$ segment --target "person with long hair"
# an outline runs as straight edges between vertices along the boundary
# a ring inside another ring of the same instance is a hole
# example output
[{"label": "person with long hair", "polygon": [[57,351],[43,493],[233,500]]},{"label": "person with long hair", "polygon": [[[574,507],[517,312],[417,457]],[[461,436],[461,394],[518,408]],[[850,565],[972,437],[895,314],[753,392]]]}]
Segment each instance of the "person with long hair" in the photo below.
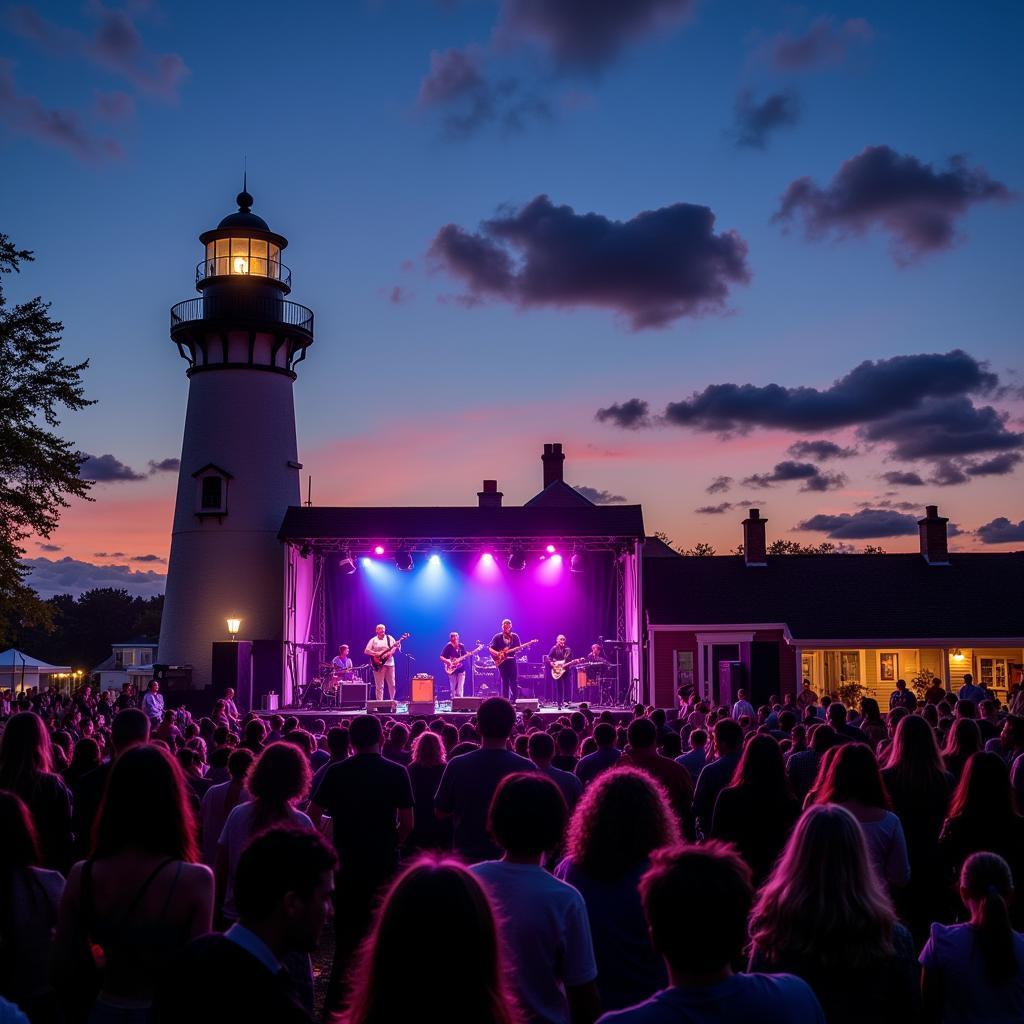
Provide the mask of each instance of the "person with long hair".
[{"label": "person with long hair", "polygon": [[102,986],[89,1018],[89,1024],[143,1024],[147,1019],[157,978],[167,959],[191,939],[211,930],[214,888],[211,870],[199,863],[195,822],[181,769],[171,756],[154,745],[132,747],[118,758],[111,771],[95,825],[92,855],[72,868],[60,907],[55,942],[55,979],[67,1006],[81,998],[79,964],[92,961],[96,947],[103,950]]},{"label": "person with long hair", "polygon": [[870,748],[873,752],[881,742],[885,740],[888,734],[886,724],[882,718],[878,701],[874,698],[865,696],[861,698],[860,703],[861,720],[859,724],[860,729],[866,734]]},{"label": "person with long hair", "polygon": [[312,772],[307,759],[295,744],[281,742],[269,744],[256,759],[247,777],[249,800],[234,807],[228,815],[220,834],[214,871],[217,882],[218,895],[222,896],[221,913],[226,920],[232,922],[239,918],[233,896],[234,877],[241,854],[251,838],[274,825],[288,825],[313,830],[313,824],[309,817],[294,806],[308,795]]},{"label": "person with long hair", "polygon": [[18,796],[10,792],[0,791],[0,906],[0,995],[21,1007],[33,1024],[46,1024],[58,1020],[56,1003],[49,970],[53,932],[65,879],[59,872],[40,868],[39,845],[28,808]]},{"label": "person with long hair", "polygon": [[968,758],[973,754],[983,749],[982,736],[976,721],[968,718],[960,718],[955,720],[949,731],[942,753],[944,767],[952,776],[955,781],[959,781]]},{"label": "person with long hair", "polygon": [[815,992],[830,1024],[858,1024],[865,1021],[902,1023],[914,1019],[918,1004],[915,949],[909,932],[897,922],[895,912],[872,866],[861,826],[850,812],[834,804],[812,806],[803,814],[774,870],[761,891],[750,917],[751,970],[792,973],[804,979]]},{"label": "person with long hair", "polygon": [[23,711],[13,716],[8,722],[0,739],[0,788],[17,794],[29,809],[38,838],[43,866],[66,873],[71,863],[73,837],[71,794],[61,777],[54,772],[51,741],[43,719],[31,711]]},{"label": "person with long hair", "polygon": [[84,737],[76,743],[71,760],[62,773],[63,780],[68,788],[72,790],[83,776],[98,767],[101,761],[101,754],[100,743],[96,738]]},{"label": "person with long hair", "polygon": [[1012,1024],[1024,1021],[1024,936],[1012,928],[1008,909],[1014,895],[1013,876],[1005,860],[992,852],[978,852],[967,858],[960,875],[960,897],[970,916],[969,923],[954,925],[934,924],[920,957],[922,967],[921,982],[925,1021],[947,1024]]},{"label": "person with long hair", "polygon": [[[494,910],[480,881],[457,860],[425,854],[394,880],[377,912],[373,928],[363,944],[352,976],[350,1003],[343,1024],[393,1024],[400,1021],[444,1021],[449,1024],[522,1024],[524,1019],[507,984]],[[454,970],[458,982],[446,985],[438,980],[451,977]],[[430,942],[423,942],[423,928],[429,922]],[[395,965],[402,965],[401,983],[396,983]]]},{"label": "person with long hair", "polygon": [[905,886],[910,880],[910,867],[903,830],[899,818],[894,814],[874,756],[867,745],[856,743],[839,745],[836,750],[823,783],[816,793],[814,804],[835,804],[845,807],[857,820],[864,834],[871,859],[880,879],[893,890]]},{"label": "person with long hair", "polygon": [[652,851],[680,842],[680,828],[666,792],[657,781],[639,770],[624,767],[603,773],[586,790],[570,820],[567,832],[566,856],[555,869],[555,876],[576,888],[584,896],[598,971],[598,988],[605,1011],[627,1007],[648,998],[668,983],[663,963],[654,955],[638,889],[640,878],[649,867]]},{"label": "person with long hair", "polygon": [[214,752],[226,754],[227,781],[213,785],[203,795],[200,805],[200,820],[202,861],[211,867],[215,867],[220,836],[227,819],[233,809],[246,799],[246,780],[255,758],[251,751],[241,748],[232,750],[226,747]]},{"label": "person with long hair", "polygon": [[414,827],[407,843],[409,849],[449,849],[451,845],[452,830],[450,821],[438,819],[434,809],[434,798],[443,775],[447,759],[443,743],[437,734],[427,730],[419,733],[412,745],[411,759],[407,768],[413,794]]},{"label": "person with long hair", "polygon": [[[950,888],[954,887],[967,857],[976,852],[986,851],[998,854],[1008,862],[1015,878],[1024,875],[1024,818],[1015,809],[1007,765],[997,754],[980,750],[969,758],[954,794],[939,839],[939,848]],[[1014,903],[1010,908],[1015,927],[1024,927],[1024,908]]]},{"label": "person with long hair", "polygon": [[952,776],[944,767],[934,733],[926,721],[918,715],[909,714],[900,720],[888,753],[887,763],[881,774],[895,811],[903,827],[911,869],[910,883],[895,896],[901,919],[906,922],[918,943],[922,943],[943,899],[943,871],[938,852],[938,838],[947,813],[953,786]]},{"label": "person with long hair", "polygon": [[767,876],[784,845],[799,814],[799,807],[791,791],[786,774],[782,752],[777,741],[769,735],[758,734],[751,737],[747,742],[731,783],[719,793],[715,804],[710,833],[711,837],[733,843],[752,870],[755,887]]}]

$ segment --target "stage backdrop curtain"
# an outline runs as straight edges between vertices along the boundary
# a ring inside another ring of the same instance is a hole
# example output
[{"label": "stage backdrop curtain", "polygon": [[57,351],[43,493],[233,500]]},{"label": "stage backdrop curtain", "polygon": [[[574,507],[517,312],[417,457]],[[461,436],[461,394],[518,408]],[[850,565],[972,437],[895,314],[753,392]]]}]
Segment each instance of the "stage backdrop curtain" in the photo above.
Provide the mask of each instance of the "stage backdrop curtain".
[{"label": "stage backdrop curtain", "polygon": [[569,573],[567,556],[562,563],[532,555],[523,573],[510,572],[505,565],[507,554],[497,555],[491,564],[482,563],[479,554],[449,553],[432,565],[426,556],[416,554],[413,572],[401,574],[386,557],[362,563],[355,574],[345,575],[332,558],[326,576],[328,661],[341,643],[349,643],[355,665],[365,664],[364,648],[380,622],[396,640],[403,631],[412,634],[396,659],[399,700],[408,697],[411,675],[425,671],[435,677],[435,692],[440,700],[447,695],[447,678],[438,657],[452,629],[458,631],[468,650],[481,640],[486,645],[507,616],[524,642],[536,637],[540,641],[527,651],[530,662],[539,662],[559,633],[565,633],[574,652],[581,657],[598,638],[615,636],[615,576],[611,553],[587,554],[584,573]]}]

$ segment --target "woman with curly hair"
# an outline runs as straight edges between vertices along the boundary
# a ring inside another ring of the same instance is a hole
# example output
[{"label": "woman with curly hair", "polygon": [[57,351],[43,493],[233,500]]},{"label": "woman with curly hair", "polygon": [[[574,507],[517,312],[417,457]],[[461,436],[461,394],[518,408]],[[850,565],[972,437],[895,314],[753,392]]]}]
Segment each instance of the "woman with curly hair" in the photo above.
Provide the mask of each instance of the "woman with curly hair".
[{"label": "woman with curly hair", "polygon": [[[352,977],[352,993],[347,1014],[342,1018],[345,1024],[394,1024],[399,1021],[434,1020],[454,1024],[521,1024],[523,1019],[506,984],[494,911],[482,884],[460,861],[425,854],[393,882],[378,911],[373,929],[365,941]],[[443,979],[450,978],[454,968],[457,980],[449,985]],[[396,965],[401,965],[401,981],[395,981]],[[424,941],[424,929],[429,928],[429,941]]]},{"label": "woman with curly hair", "polygon": [[850,812],[836,804],[813,805],[804,813],[760,894],[750,917],[751,971],[794,974],[807,982],[816,994],[830,1024],[857,1024],[864,1021],[901,1023],[916,1018],[918,995],[915,950],[910,934],[899,922],[871,862],[861,826]]},{"label": "woman with curly hair", "polygon": [[638,890],[639,880],[649,866],[652,851],[681,841],[677,819],[663,786],[644,772],[623,766],[601,774],[591,784],[576,807],[567,830],[567,857],[556,867],[555,876],[580,890],[586,904],[598,973],[597,985],[606,1011],[640,1003],[667,984],[663,961],[653,952]]}]

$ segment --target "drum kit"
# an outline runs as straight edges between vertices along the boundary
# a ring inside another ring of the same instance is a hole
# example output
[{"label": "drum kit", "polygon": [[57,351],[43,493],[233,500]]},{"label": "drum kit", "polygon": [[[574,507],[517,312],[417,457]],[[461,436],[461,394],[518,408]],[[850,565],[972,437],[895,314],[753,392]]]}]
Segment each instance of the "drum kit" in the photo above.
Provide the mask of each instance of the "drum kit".
[{"label": "drum kit", "polygon": [[368,663],[346,670],[338,670],[329,662],[320,663],[316,676],[306,684],[299,702],[301,707],[311,707],[320,709],[329,707],[340,708],[341,687],[344,682],[368,682],[368,673],[371,667]]}]

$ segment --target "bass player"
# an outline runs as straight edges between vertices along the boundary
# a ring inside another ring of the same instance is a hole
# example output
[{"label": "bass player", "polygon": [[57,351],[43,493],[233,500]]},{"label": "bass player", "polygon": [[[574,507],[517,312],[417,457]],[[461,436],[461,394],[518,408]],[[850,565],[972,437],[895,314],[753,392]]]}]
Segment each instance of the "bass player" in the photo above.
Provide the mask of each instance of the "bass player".
[{"label": "bass player", "polygon": [[522,646],[520,637],[512,631],[512,620],[505,618],[501,624],[501,631],[494,635],[489,645],[489,650],[492,656],[498,663],[498,669],[501,681],[501,689],[504,696],[514,705],[518,697],[518,678],[517,663],[514,655],[503,657],[502,652],[510,648]]},{"label": "bass player", "polygon": [[[571,648],[567,646],[566,636],[560,633],[556,638],[555,644],[545,657],[549,667],[549,671],[559,710],[568,702],[573,690],[568,673],[566,669],[569,662],[573,661],[573,656]],[[562,670],[558,672],[553,671],[556,664]]]},{"label": "bass player", "polygon": [[449,641],[443,649],[439,658],[448,670],[454,665],[454,671],[450,672],[449,676],[452,698],[463,696],[466,673],[465,659],[468,655],[467,648],[460,641],[459,632],[451,631]]}]

